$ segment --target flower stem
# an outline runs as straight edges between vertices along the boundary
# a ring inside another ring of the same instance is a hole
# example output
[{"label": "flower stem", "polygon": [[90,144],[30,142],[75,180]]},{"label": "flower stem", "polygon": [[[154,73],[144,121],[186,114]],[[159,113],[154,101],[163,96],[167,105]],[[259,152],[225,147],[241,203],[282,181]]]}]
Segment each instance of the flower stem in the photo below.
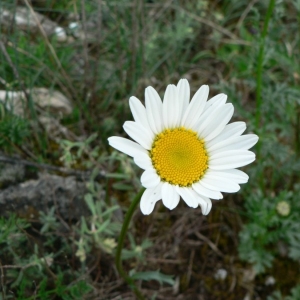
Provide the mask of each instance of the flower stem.
[{"label": "flower stem", "polygon": [[145,190],[145,188],[142,188],[136,196],[129,207],[124,220],[119,238],[116,252],[115,263],[118,271],[120,275],[129,285],[134,292],[138,299],[143,300],[144,300],[144,298],[140,291],[135,284],[133,279],[129,276],[127,274],[124,270],[122,264],[122,257],[121,257],[123,246],[127,231],[129,225],[133,214],[138,204],[139,203],[143,193]]}]

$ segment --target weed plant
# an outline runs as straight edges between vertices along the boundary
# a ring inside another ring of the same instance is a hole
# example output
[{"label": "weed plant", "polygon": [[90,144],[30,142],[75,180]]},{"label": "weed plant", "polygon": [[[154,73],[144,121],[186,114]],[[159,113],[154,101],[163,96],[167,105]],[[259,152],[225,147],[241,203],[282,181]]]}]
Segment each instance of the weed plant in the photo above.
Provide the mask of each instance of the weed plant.
[{"label": "weed plant", "polygon": [[[55,22],[66,31],[67,40],[60,42],[56,34],[44,35],[40,29],[21,29],[12,21],[8,24],[0,23],[0,90],[13,91],[28,91],[22,102],[26,112],[18,116],[7,104],[8,99],[2,99],[0,104],[0,145],[2,154],[15,155],[34,162],[92,171],[84,200],[90,212],[79,219],[63,220],[55,206],[34,216],[19,217],[14,211],[0,218],[0,299],[133,299],[130,290],[118,277],[113,260],[118,235],[126,208],[140,187],[139,172],[130,159],[110,149],[107,144],[107,137],[122,134],[120,130],[125,120],[130,119],[128,100],[133,94],[142,99],[144,88],[151,84],[162,93],[165,86],[183,77],[188,78],[194,90],[202,84],[209,84],[211,88],[210,96],[224,91],[235,107],[234,119],[247,121],[249,131],[259,134],[260,141],[256,149],[257,161],[245,169],[250,176],[249,182],[236,196],[226,195],[222,201],[214,203],[211,214],[204,218],[198,210],[187,210],[183,203],[171,213],[158,205],[152,216],[142,217],[139,211],[135,214],[123,255],[126,270],[136,280],[149,299],[245,299],[300,300],[299,262],[300,254],[300,0],[274,1],[274,7],[268,16],[269,1],[222,0],[154,1],[135,0],[105,1],[80,0],[70,1],[13,1],[3,0],[0,4],[0,15],[5,10],[15,14],[19,5],[34,10]],[[73,134],[52,136],[41,124],[39,118],[43,111],[32,102],[31,90],[37,86],[61,91],[72,103],[74,111],[60,120],[62,126]],[[226,277],[222,280],[215,275],[220,268],[226,270]],[[98,179],[99,170],[104,170],[105,178]]]}]

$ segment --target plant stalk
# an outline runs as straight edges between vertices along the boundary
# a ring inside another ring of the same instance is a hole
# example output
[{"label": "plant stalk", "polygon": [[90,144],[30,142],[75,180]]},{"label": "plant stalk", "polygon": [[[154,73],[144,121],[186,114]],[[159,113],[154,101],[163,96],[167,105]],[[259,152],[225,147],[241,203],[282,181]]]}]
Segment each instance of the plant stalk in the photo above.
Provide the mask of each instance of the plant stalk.
[{"label": "plant stalk", "polygon": [[263,63],[264,53],[265,43],[265,39],[267,34],[269,22],[271,18],[272,14],[275,4],[275,0],[270,0],[268,8],[264,22],[263,30],[261,34],[260,41],[257,70],[256,85],[256,118],[255,123],[256,131],[258,131],[261,121],[261,110],[262,100],[261,96],[262,86],[262,81]]},{"label": "plant stalk", "polygon": [[[270,21],[275,4],[275,0],[270,0],[264,22],[263,30],[260,37],[259,45],[258,62],[257,66],[256,89],[256,104],[255,127],[257,134],[261,133],[260,129],[261,123],[261,116],[262,96],[261,98],[262,90],[262,81],[263,65],[265,45],[265,39],[267,35],[269,22]],[[263,168],[260,174],[260,185],[263,192],[265,189],[265,180],[263,174]],[[261,141],[258,141],[257,148],[257,156],[260,160],[261,152]]]},{"label": "plant stalk", "polygon": [[124,242],[130,222],[134,212],[138,204],[139,203],[143,193],[145,190],[145,188],[142,188],[136,196],[129,207],[124,220],[119,238],[116,252],[115,263],[118,271],[120,275],[129,285],[134,292],[138,299],[143,300],[145,299],[135,284],[133,279],[129,276],[127,274],[124,270],[122,264],[122,258],[121,256],[124,243]]}]

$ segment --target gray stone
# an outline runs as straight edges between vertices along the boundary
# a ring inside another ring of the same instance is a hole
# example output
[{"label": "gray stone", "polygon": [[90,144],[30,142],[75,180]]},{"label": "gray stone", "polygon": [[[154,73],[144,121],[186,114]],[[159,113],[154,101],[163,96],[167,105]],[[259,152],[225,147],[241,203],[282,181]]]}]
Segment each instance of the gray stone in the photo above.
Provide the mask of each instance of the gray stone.
[{"label": "gray stone", "polygon": [[31,218],[37,218],[39,211],[47,212],[51,207],[55,206],[61,217],[66,220],[81,218],[79,217],[83,215],[88,215],[89,211],[84,201],[84,196],[87,192],[86,183],[78,181],[72,176],[65,177],[47,174],[40,174],[40,178],[36,180],[32,180],[26,181],[20,184],[14,185],[0,191],[0,216],[7,216],[13,212],[22,217]]}]

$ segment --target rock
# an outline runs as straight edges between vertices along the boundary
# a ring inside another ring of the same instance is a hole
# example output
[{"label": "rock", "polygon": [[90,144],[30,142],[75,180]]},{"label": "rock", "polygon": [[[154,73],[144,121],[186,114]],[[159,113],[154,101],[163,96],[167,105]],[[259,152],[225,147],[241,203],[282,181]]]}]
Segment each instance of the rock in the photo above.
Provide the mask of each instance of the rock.
[{"label": "rock", "polygon": [[62,219],[69,220],[79,219],[83,215],[88,215],[89,211],[84,200],[84,196],[87,192],[86,184],[84,182],[76,181],[75,177],[71,176],[65,177],[47,174],[40,174],[39,180],[31,180],[12,186],[0,191],[0,216],[7,216],[13,212],[22,217],[31,218],[37,218],[39,211],[47,212],[51,207],[55,206]]},{"label": "rock", "polygon": [[59,121],[52,117],[44,116],[39,116],[39,120],[40,124],[42,124],[49,137],[58,142],[60,141],[62,137],[66,138],[66,139],[70,140],[74,139],[74,133],[73,133],[66,127],[62,125]]},{"label": "rock", "polygon": [[68,27],[69,27],[69,30],[72,34],[74,38],[81,40],[86,40],[90,43],[93,43],[98,42],[97,29],[97,23],[95,22],[87,21],[85,25],[86,29],[86,31],[85,32],[81,22],[71,22]]},{"label": "rock", "polygon": [[65,42],[69,40],[69,38],[66,33],[66,31],[61,27],[59,26],[55,28],[55,32],[54,32],[56,36],[57,41],[61,42]]},{"label": "rock", "polygon": [[[69,99],[64,96],[61,92],[41,87],[42,88],[35,88],[25,91],[30,95],[33,102],[37,106],[46,112],[50,112],[54,113],[56,117],[59,116],[66,115],[71,113],[73,108]],[[4,103],[7,109],[11,111],[15,114],[23,117],[25,114],[26,103],[26,99],[24,91],[10,91],[0,90],[0,102]]]},{"label": "rock", "polygon": [[49,110],[56,114],[58,113],[67,115],[71,113],[72,111],[72,106],[69,100],[62,93],[58,91],[45,88],[33,88],[31,91],[32,98],[35,104],[44,109],[51,109]]},{"label": "rock", "polygon": [[59,27],[57,23],[52,21],[45,16],[37,12],[34,12],[26,7],[19,6],[15,7],[11,10],[10,9],[6,9],[2,6],[0,6],[0,24],[7,28],[11,28],[13,23],[17,30],[29,31],[33,33],[37,33],[41,31],[39,27],[40,25],[47,36],[53,35],[57,35],[57,31],[59,31],[59,36],[57,37],[66,41],[66,34],[63,28]]},{"label": "rock", "polygon": [[24,115],[24,111],[25,103],[26,100],[24,92],[18,91],[10,91],[0,90],[0,102],[4,103],[6,108],[7,109],[13,112],[15,115],[22,116]]},{"label": "rock", "polygon": [[226,279],[228,273],[227,270],[226,270],[222,268],[218,269],[214,275],[214,277],[216,280],[220,280],[222,281]]},{"label": "rock", "polygon": [[15,184],[24,180],[25,172],[25,170],[24,165],[18,164],[12,164],[0,163],[0,187],[7,186],[14,184]]},{"label": "rock", "polygon": [[272,276],[268,276],[265,281],[265,285],[267,286],[271,286],[275,284],[276,283],[276,279]]}]

